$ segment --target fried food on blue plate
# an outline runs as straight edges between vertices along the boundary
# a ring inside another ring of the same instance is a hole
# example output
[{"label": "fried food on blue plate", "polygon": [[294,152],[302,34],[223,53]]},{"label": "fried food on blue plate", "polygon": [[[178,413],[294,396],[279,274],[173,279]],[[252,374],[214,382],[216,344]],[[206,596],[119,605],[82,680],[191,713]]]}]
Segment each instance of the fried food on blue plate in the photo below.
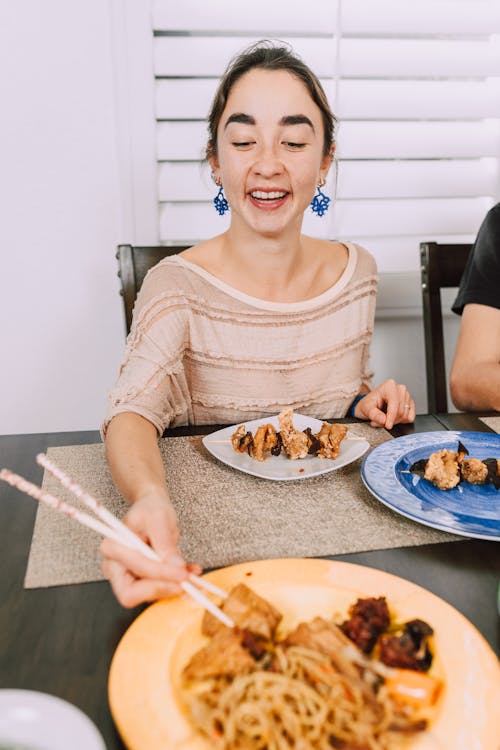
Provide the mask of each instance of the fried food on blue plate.
[{"label": "fried food on blue plate", "polygon": [[493,484],[496,489],[500,489],[500,460],[488,458],[483,460],[468,457],[469,451],[459,440],[457,451],[453,451],[449,449],[444,449],[434,452],[426,459],[420,459],[412,464],[410,471],[433,483],[438,488],[444,490],[453,489],[462,481],[476,485]]}]

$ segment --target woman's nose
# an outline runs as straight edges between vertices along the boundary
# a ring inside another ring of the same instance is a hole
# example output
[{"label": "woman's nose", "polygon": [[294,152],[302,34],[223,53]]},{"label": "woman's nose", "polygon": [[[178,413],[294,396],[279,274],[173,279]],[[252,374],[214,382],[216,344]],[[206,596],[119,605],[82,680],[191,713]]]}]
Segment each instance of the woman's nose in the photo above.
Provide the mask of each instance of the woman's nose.
[{"label": "woman's nose", "polygon": [[284,167],[282,161],[278,158],[278,154],[274,148],[270,147],[265,148],[263,147],[256,156],[253,168],[254,173],[268,178],[283,172]]}]

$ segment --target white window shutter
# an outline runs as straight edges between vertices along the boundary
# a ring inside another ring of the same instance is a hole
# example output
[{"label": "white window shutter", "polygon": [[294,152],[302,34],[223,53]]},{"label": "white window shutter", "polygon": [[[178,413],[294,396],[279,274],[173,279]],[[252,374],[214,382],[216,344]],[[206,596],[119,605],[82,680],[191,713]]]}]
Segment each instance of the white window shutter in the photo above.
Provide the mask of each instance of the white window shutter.
[{"label": "white window shutter", "polygon": [[[260,37],[286,40],[320,77],[340,123],[337,134],[338,179],[335,200],[327,217],[305,216],[304,232],[326,238],[358,241],[375,254],[381,272],[418,270],[418,244],[424,240],[471,242],[488,208],[499,199],[500,115],[500,4],[495,0],[349,0],[316,0],[313,13],[306,13],[303,5],[276,0],[253,0],[250,18],[234,0],[183,0],[182,4],[168,0],[152,2],[151,34],[153,47],[158,187],[158,234],[162,244],[193,244],[227,228],[229,218],[218,216],[211,202],[216,190],[202,161],[207,135],[205,118],[219,78],[230,58]],[[335,179],[332,173],[325,189],[333,195]]]}]

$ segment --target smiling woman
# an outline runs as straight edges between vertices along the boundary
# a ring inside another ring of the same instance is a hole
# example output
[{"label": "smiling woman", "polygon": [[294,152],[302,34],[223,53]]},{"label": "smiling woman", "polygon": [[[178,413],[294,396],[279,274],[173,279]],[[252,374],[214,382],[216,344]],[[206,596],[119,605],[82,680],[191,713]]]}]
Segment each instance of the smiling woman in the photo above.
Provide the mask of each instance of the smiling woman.
[{"label": "smiling woman", "polygon": [[209,116],[207,156],[218,191],[216,210],[231,209],[228,230],[158,264],[147,276],[138,297],[126,354],[103,427],[111,472],[119,490],[133,505],[126,521],[163,556],[165,563],[146,562],[108,540],[103,544],[104,570],[121,602],[130,605],[177,592],[189,569],[177,548],[178,529],[156,440],[166,427],[188,424],[238,423],[270,416],[288,408],[319,419],[353,416],[390,429],[397,422],[412,422],[416,406],[405,386],[390,380],[372,389],[368,351],[373,327],[377,278],[375,262],[366,250],[355,244],[316,239],[302,234],[303,213],[311,207],[321,216],[328,205],[329,197],[317,191],[323,186],[334,156],[334,118],[318,78],[288,47],[260,41],[231,62],[220,83]]}]

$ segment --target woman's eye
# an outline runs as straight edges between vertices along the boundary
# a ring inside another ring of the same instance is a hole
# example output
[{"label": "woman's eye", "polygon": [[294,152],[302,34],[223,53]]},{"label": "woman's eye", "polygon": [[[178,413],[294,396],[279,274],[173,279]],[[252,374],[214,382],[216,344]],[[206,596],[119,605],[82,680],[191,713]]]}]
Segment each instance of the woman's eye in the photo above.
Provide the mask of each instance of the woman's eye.
[{"label": "woman's eye", "polygon": [[284,145],[292,149],[297,150],[304,148],[307,145],[304,143],[300,143],[287,141],[283,143],[285,144]]},{"label": "woman's eye", "polygon": [[253,142],[245,141],[243,142],[233,142],[233,144],[232,145],[237,148],[247,148],[253,145]]}]

